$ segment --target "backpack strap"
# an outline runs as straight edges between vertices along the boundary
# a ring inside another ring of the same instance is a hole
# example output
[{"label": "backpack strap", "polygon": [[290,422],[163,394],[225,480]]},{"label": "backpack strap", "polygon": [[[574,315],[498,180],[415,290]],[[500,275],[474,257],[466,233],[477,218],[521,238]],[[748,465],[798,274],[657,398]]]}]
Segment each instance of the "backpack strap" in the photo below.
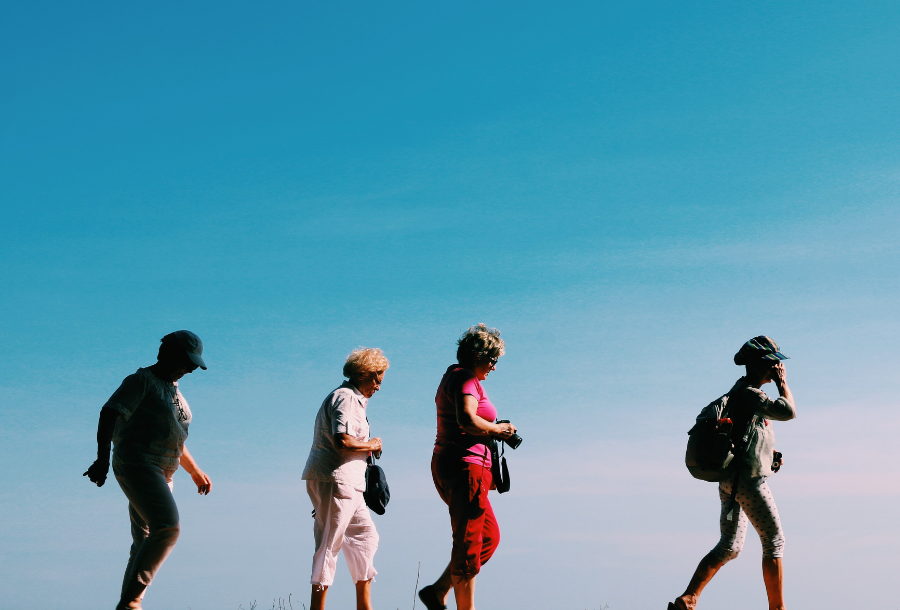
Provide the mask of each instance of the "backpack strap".
[{"label": "backpack strap", "polygon": [[739,450],[741,454],[739,458],[735,453],[735,474],[732,483],[732,490],[729,501],[730,505],[730,509],[726,516],[726,520],[733,521],[735,509],[739,506],[736,500],[737,489],[745,455],[745,449],[751,433],[757,424],[760,418],[756,413],[750,419],[741,440],[741,444],[739,448],[735,446],[735,450]]}]

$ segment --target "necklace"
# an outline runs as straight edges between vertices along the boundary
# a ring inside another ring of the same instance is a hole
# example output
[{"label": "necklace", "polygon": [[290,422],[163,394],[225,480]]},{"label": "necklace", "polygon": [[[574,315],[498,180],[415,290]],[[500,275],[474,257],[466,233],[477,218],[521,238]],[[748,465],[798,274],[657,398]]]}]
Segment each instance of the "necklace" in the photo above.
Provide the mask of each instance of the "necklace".
[{"label": "necklace", "polygon": [[177,385],[176,387],[173,383],[171,387],[172,393],[172,400],[173,404],[177,410],[177,417],[178,421],[183,422],[187,422],[187,415],[185,411],[178,392]]}]

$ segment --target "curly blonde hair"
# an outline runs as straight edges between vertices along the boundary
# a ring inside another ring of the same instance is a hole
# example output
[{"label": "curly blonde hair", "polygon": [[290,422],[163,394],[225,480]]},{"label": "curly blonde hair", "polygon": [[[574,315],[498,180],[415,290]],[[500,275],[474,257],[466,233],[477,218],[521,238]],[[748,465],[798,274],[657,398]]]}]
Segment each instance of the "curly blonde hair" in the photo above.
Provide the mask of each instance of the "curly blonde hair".
[{"label": "curly blonde hair", "polygon": [[500,331],[495,328],[488,328],[484,323],[469,328],[458,340],[457,359],[460,364],[478,365],[491,360],[499,359],[505,352],[505,345],[500,336]]},{"label": "curly blonde hair", "polygon": [[359,347],[351,352],[348,356],[343,367],[343,375],[348,378],[361,378],[369,374],[374,374],[385,371],[389,368],[390,364],[388,360],[381,349],[377,348],[371,348]]}]

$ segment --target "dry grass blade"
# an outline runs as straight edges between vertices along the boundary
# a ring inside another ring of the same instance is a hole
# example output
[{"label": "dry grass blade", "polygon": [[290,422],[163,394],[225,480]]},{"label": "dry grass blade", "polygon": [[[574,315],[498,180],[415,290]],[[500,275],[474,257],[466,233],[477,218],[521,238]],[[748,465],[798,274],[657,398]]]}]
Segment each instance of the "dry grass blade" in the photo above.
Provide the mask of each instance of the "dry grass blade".
[{"label": "dry grass blade", "polygon": [[413,601],[413,610],[415,610],[417,594],[418,590],[418,585],[420,574],[421,562],[418,562],[416,583],[414,588]]}]

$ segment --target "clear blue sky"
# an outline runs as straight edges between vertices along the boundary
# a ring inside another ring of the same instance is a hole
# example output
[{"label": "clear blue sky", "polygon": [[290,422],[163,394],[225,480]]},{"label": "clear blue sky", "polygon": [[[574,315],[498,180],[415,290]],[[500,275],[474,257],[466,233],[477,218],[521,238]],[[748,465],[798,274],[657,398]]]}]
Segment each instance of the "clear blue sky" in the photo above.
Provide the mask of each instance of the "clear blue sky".
[{"label": "clear blue sky", "polygon": [[[230,610],[292,594],[306,602],[312,547],[310,508],[300,479],[318,403],[339,382],[343,357],[356,345],[381,346],[393,363],[369,417],[386,444],[384,462],[394,495],[381,531],[374,598],[380,608],[410,608],[418,562],[424,584],[435,578],[449,556],[449,524],[428,474],[436,387],[459,333],[477,321],[501,328],[509,349],[485,387],[502,415],[518,424],[526,443],[510,457],[514,491],[495,500],[504,542],[478,582],[480,608],[660,608],[682,590],[697,561],[717,540],[716,488],[692,479],[682,465],[686,430],[701,407],[728,389],[739,373],[731,355],[750,336],[769,333],[783,346],[800,417],[775,429],[788,465],[771,483],[787,533],[786,594],[790,608],[895,608],[900,527],[897,431],[900,182],[900,6],[893,2],[619,3],[174,3],[147,5],[6,2],[0,9],[0,453],[5,473],[0,499],[0,600],[10,610],[49,605],[86,610],[114,603],[129,545],[126,503],[114,482],[98,490],[80,477],[92,458],[97,411],[125,375],[152,362],[160,336],[187,327],[204,338],[208,366],[180,384],[195,414],[188,445],[216,485],[210,497],[197,498],[183,472],[175,480],[185,533],[148,595],[147,608]],[[704,605],[746,610],[764,605],[758,537],[751,533],[745,553],[709,585]],[[344,608],[353,594],[342,563],[329,605]]]}]

